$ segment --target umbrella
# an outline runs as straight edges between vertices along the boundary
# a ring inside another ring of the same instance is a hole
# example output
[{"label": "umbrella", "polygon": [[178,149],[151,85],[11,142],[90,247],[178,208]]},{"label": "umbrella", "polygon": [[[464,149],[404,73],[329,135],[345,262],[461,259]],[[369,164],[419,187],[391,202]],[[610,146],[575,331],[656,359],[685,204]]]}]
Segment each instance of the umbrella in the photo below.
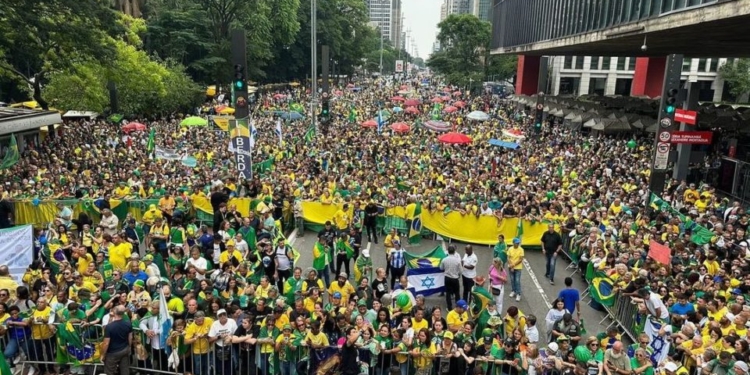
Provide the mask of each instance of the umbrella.
[{"label": "umbrella", "polygon": [[443,109],[443,112],[448,113],[452,113],[457,111],[459,109],[453,106],[448,106]]},{"label": "umbrella", "polygon": [[343,91],[339,90],[337,90],[333,93],[337,96],[339,96],[343,95]]},{"label": "umbrella", "polygon": [[417,106],[421,104],[419,100],[415,99],[409,99],[404,102],[405,107],[406,106]]},{"label": "umbrella", "polygon": [[410,114],[418,114],[421,112],[416,107],[412,106],[406,108],[405,113]]},{"label": "umbrella", "polygon": [[473,111],[467,115],[467,118],[471,120],[481,121],[485,121],[489,119],[489,115],[486,113],[482,111]]},{"label": "umbrella", "polygon": [[391,98],[391,101],[397,102],[398,101],[404,101],[405,99],[403,97],[399,96],[395,96]]},{"label": "umbrella", "polygon": [[450,144],[468,144],[472,142],[471,138],[463,134],[454,132],[449,132],[438,137],[438,140],[443,143]]},{"label": "umbrella", "polygon": [[490,145],[496,146],[509,149],[514,150],[520,147],[521,146],[517,143],[513,142],[508,142],[496,139],[491,139],[489,142]]},{"label": "umbrella", "polygon": [[394,113],[398,113],[403,111],[404,110],[400,107],[396,107],[392,108],[392,110]]},{"label": "umbrella", "polygon": [[407,133],[410,131],[410,127],[408,124],[401,122],[397,123],[394,123],[391,127],[392,130],[397,133]]},{"label": "umbrella", "polygon": [[124,132],[129,133],[135,131],[145,131],[147,126],[141,123],[134,122],[132,122],[122,126],[123,133]]},{"label": "umbrella", "polygon": [[286,98],[286,95],[278,93],[274,95],[273,98],[278,100],[281,99]]},{"label": "umbrella", "polygon": [[459,91],[455,91],[454,93],[453,91],[453,96],[460,96],[461,94],[461,92]]},{"label": "umbrella", "polygon": [[440,97],[435,97],[431,99],[431,102],[436,103],[442,103],[443,99]]},{"label": "umbrella", "polygon": [[514,139],[523,139],[527,138],[525,136],[520,130],[516,129],[507,130],[503,129],[502,134],[507,137]]},{"label": "umbrella", "polygon": [[462,108],[466,106],[466,103],[462,101],[455,101],[457,102],[453,103],[453,106],[460,108]]},{"label": "umbrella", "polygon": [[410,91],[408,90],[401,90],[397,92],[400,95],[406,95],[410,93]]},{"label": "umbrella", "polygon": [[444,87],[443,90],[443,92],[450,93],[451,91],[452,90],[448,87]]},{"label": "umbrella", "polygon": [[354,88],[355,86],[354,84],[350,83],[345,87],[350,88]]},{"label": "umbrella", "polygon": [[439,132],[446,132],[451,130],[451,125],[445,122],[441,121],[433,120],[431,120],[424,123],[424,127],[425,127],[431,130]]},{"label": "umbrella", "polygon": [[184,127],[191,126],[206,126],[208,123],[206,119],[200,117],[192,116],[183,120],[180,124],[180,125]]},{"label": "umbrella", "polygon": [[401,85],[400,88],[402,90],[406,90],[410,87],[407,85]]},{"label": "umbrella", "polygon": [[284,112],[279,115],[282,119],[295,121],[298,120],[304,119],[304,116],[298,112],[292,111],[290,112]]},{"label": "umbrella", "polygon": [[367,120],[361,124],[362,127],[369,128],[376,128],[377,126],[377,122],[374,120]]}]

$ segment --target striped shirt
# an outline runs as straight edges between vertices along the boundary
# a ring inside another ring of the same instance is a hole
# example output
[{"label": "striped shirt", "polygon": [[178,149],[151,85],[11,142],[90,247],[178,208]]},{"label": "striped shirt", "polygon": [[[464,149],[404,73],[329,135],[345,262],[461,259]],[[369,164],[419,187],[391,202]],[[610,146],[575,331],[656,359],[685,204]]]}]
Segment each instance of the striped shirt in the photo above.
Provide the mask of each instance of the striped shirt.
[{"label": "striped shirt", "polygon": [[392,268],[399,269],[405,267],[404,249],[400,248],[401,249],[392,249],[390,254],[391,258],[390,260],[390,264]]}]

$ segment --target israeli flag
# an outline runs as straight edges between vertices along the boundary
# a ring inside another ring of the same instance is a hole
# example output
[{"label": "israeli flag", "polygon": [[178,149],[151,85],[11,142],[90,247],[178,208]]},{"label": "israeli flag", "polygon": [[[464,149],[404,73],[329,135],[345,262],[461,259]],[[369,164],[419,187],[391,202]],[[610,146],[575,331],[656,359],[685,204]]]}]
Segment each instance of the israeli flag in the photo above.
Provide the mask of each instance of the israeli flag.
[{"label": "israeli flag", "polygon": [[159,314],[158,321],[161,327],[160,341],[160,345],[164,348],[169,348],[167,344],[167,340],[170,334],[172,327],[173,323],[173,319],[169,312],[167,302],[162,288],[159,286],[159,297],[160,295],[159,304]]},{"label": "israeli flag", "polygon": [[444,277],[444,273],[439,267],[428,267],[430,268],[408,269],[407,274],[408,283],[412,289],[412,292],[416,295],[422,295],[427,296],[445,291]]},{"label": "israeli flag", "polygon": [[251,125],[251,130],[250,128],[251,134],[251,138],[253,138],[257,137],[257,130],[254,124],[254,122],[251,122],[250,127]]},{"label": "israeli flag", "polygon": [[669,352],[671,343],[665,339],[665,337],[659,335],[659,332],[662,327],[663,323],[649,316],[646,321],[644,327],[644,331],[649,337],[650,341],[649,346],[653,351],[651,355],[651,359],[653,363],[658,364],[665,360]]},{"label": "israeli flag", "polygon": [[281,146],[283,142],[282,127],[281,123],[281,119],[279,118],[277,121],[275,131],[279,139],[279,145]]}]

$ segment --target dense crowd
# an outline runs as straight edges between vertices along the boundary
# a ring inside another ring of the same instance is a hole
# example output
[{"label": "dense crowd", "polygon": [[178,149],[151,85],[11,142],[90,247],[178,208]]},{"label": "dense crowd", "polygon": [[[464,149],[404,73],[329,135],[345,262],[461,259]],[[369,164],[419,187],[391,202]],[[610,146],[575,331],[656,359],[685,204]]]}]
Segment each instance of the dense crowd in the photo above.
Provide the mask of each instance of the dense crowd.
[{"label": "dense crowd", "polygon": [[[404,85],[369,81],[358,90],[336,89],[331,102],[333,118],[309,140],[307,120],[284,126],[284,141],[279,145],[273,112],[308,103],[309,95],[298,89],[261,95],[251,117],[258,131],[253,157],[258,163],[273,158],[273,167],[249,181],[237,181],[226,133],[212,128],[180,127],[178,118],[144,122],[156,132],[156,144],[196,158],[198,167],[151,157],[147,151],[148,132],[121,133],[120,125],[97,120],[68,124],[60,135],[29,146],[16,166],[0,175],[2,199],[90,198],[100,200],[101,222],[74,215],[71,207],[60,202],[54,223],[35,232],[38,255],[20,286],[10,279],[7,267],[0,266],[0,311],[5,359],[13,366],[23,357],[38,374],[83,373],[90,365],[74,360],[52,365],[65,349],[56,338],[67,321],[86,342],[95,342],[108,375],[129,367],[200,375],[240,373],[291,374],[316,369],[321,374],[335,367],[344,374],[444,374],[448,373],[652,375],[656,370],[682,375],[700,370],[716,375],[746,375],[750,353],[746,326],[750,313],[746,303],[750,285],[746,232],[749,218],[744,208],[719,197],[711,187],[672,180],[660,196],[680,213],[651,210],[647,186],[651,149],[647,140],[629,148],[628,138],[583,134],[552,122],[536,133],[528,124],[528,115],[509,103],[488,95],[473,96],[407,81]],[[521,218],[550,225],[541,240],[547,260],[546,277],[554,284],[556,258],[571,253],[585,275],[592,270],[608,275],[622,296],[631,297],[643,314],[665,323],[661,335],[673,344],[665,360],[652,362],[651,337],[641,335],[632,348],[625,347],[616,328],[587,337],[580,326],[580,297],[569,278],[542,325],[515,306],[503,307],[504,286],[511,283],[509,297],[521,300],[524,240],[499,238],[490,267],[477,265],[469,246],[461,257],[453,247],[440,266],[445,270],[447,309],[426,305],[424,297],[410,293],[404,271],[404,233],[390,231],[371,255],[362,242],[379,243],[374,221],[383,208],[419,203],[432,212]],[[304,269],[283,236],[280,219],[301,224],[303,199],[343,205],[317,235],[311,267]],[[391,99],[397,92],[419,101],[417,113],[393,112],[389,121],[409,122],[412,131],[404,134],[362,128],[358,123],[401,104]],[[470,146],[437,143],[435,134],[419,124],[437,116],[474,139]],[[121,222],[107,206],[108,199],[159,199],[138,221],[128,216]],[[485,308],[491,319],[479,327],[475,316],[469,314],[473,285],[487,287],[496,301]],[[196,196],[209,198],[214,210],[214,221],[202,226],[188,210]],[[526,131],[527,137],[516,151],[489,145],[505,129]],[[673,252],[669,264],[661,264],[646,256],[651,241],[667,244]],[[261,202],[245,216],[228,202],[231,196],[253,197]],[[174,320],[172,330],[164,332],[159,315],[164,305]],[[465,115],[475,109],[490,114],[489,121],[467,121]],[[702,226],[711,233],[709,242],[697,244],[691,237]],[[447,105],[462,103],[454,114],[443,113],[435,98]],[[387,268],[373,269],[371,256],[386,257]]]}]

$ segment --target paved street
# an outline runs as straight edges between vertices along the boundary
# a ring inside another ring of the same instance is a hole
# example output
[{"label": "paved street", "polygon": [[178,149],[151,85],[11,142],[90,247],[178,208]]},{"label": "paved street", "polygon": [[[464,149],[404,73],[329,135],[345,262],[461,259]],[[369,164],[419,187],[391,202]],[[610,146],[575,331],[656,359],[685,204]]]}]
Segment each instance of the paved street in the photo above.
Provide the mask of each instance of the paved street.
[{"label": "paved street", "polygon": [[[506,285],[505,291],[504,308],[514,305],[527,315],[532,314],[536,315],[540,333],[546,332],[544,320],[550,305],[564,285],[563,281],[565,277],[571,274],[572,270],[565,270],[569,263],[562,257],[557,263],[554,287],[544,276],[545,270],[545,258],[540,251],[526,251],[526,258],[528,262],[521,281],[523,293],[522,300],[518,302],[508,297],[510,290],[510,284]],[[294,246],[302,254],[298,265],[304,269],[312,265],[312,249],[316,239],[316,234],[308,231],[304,237],[295,237]],[[595,310],[582,303],[582,315],[588,334],[595,334],[604,330],[609,321],[602,325],[597,324],[603,319],[605,314]],[[473,245],[478,258],[478,274],[486,276],[491,262],[492,247]],[[386,266],[382,237],[377,245],[371,243],[370,250],[375,268]],[[431,250],[440,245],[440,241],[424,240],[418,245],[412,245],[406,249],[414,254],[421,254]],[[427,297],[427,305],[445,307],[445,299],[437,294]],[[580,279],[580,274],[576,274],[573,278],[574,282],[573,286],[583,293],[586,284]],[[458,251],[463,254],[464,243],[454,242]]]}]

